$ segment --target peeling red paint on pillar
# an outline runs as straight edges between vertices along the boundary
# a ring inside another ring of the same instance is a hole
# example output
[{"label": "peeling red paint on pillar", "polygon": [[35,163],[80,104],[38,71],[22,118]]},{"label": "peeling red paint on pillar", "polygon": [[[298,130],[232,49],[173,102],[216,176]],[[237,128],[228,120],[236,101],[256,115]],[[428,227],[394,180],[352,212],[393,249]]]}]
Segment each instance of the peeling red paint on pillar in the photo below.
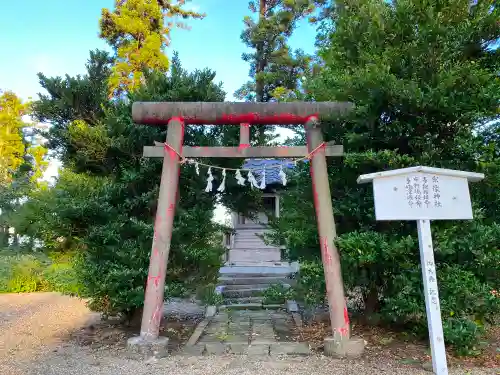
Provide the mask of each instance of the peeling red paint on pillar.
[{"label": "peeling red paint on pillar", "polygon": [[348,326],[350,322],[347,308],[347,304],[344,308],[344,321],[347,326]]},{"label": "peeling red paint on pillar", "polygon": [[154,233],[147,281],[146,286],[144,307],[141,328],[141,337],[146,340],[153,340],[158,337],[163,308],[164,287],[169,253],[178,187],[180,167],[180,158],[182,154],[182,147],[184,131],[184,124],[177,119],[173,119],[169,125],[167,132],[167,139],[165,145],[165,156],[163,162],[160,190],[156,215]]},{"label": "peeling red paint on pillar", "polygon": [[241,151],[250,147],[250,144],[246,143],[244,144],[240,144],[238,147],[238,149],[241,153]]},{"label": "peeling red paint on pillar", "polygon": [[331,250],[328,244],[328,238],[323,236],[320,240],[320,246],[322,254],[322,258],[324,262],[325,265],[330,266],[332,265],[332,259]]},{"label": "peeling red paint on pillar", "polygon": [[306,126],[306,132],[308,152],[312,153],[310,157],[310,170],[312,181],[313,196],[319,235],[320,248],[325,277],[326,290],[328,299],[333,337],[336,341],[338,345],[342,342],[349,338],[349,325],[346,321],[345,314],[345,302],[341,270],[340,265],[340,259],[335,245],[336,231],[333,211],[331,194],[329,184],[326,157],[326,148],[320,128],[316,118],[310,118]]}]

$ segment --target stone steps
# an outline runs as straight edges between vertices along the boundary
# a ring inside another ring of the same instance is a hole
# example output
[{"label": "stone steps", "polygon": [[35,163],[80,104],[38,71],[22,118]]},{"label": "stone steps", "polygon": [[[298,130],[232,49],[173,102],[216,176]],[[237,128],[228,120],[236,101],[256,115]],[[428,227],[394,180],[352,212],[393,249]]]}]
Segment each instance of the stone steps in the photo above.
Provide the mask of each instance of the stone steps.
[{"label": "stone steps", "polygon": [[269,285],[279,283],[286,281],[290,281],[286,277],[274,276],[262,276],[258,275],[253,277],[249,276],[237,276],[233,277],[227,276],[223,276],[219,278],[219,284],[224,286],[237,285],[261,285],[259,284]]},{"label": "stone steps", "polygon": [[[259,290],[263,288],[267,288],[272,284],[228,284],[230,285],[225,285],[223,290],[226,291],[234,291],[239,290],[250,289]],[[281,283],[286,287],[290,288],[290,285],[285,283]]]},{"label": "stone steps", "polygon": [[263,249],[281,249],[278,247],[270,245],[266,245],[265,243],[257,241],[248,241],[244,240],[246,241],[235,241],[233,247],[233,249],[241,248],[246,249],[252,249],[256,248]]},{"label": "stone steps", "polygon": [[241,289],[231,290],[224,289],[222,292],[222,296],[226,298],[234,298],[253,297],[261,295],[267,288],[267,286],[263,287],[254,288],[250,288],[247,286],[242,286],[242,288]]},{"label": "stone steps", "polygon": [[254,304],[259,304],[262,308],[263,298],[262,296],[255,296],[253,297],[233,298],[227,298],[225,299],[225,303],[229,305]]},{"label": "stone steps", "polygon": [[229,261],[233,263],[240,261],[251,261],[257,259],[262,262],[277,262],[281,260],[281,251],[278,249],[245,249],[240,248],[236,249],[231,249],[229,252]]}]

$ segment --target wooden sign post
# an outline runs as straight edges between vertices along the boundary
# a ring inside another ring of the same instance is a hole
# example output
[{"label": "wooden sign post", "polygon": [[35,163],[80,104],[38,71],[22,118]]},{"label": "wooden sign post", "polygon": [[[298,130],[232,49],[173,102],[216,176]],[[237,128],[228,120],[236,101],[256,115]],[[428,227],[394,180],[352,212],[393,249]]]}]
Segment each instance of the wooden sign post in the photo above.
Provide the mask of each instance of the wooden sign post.
[{"label": "wooden sign post", "polygon": [[473,218],[468,182],[480,181],[484,178],[484,174],[420,166],[363,175],[358,178],[357,183],[364,183],[373,182],[373,186],[376,220],[416,220],[417,224],[422,273],[433,368],[434,373],[440,375],[448,374],[440,307],[435,263],[430,224],[430,220],[460,220]]}]

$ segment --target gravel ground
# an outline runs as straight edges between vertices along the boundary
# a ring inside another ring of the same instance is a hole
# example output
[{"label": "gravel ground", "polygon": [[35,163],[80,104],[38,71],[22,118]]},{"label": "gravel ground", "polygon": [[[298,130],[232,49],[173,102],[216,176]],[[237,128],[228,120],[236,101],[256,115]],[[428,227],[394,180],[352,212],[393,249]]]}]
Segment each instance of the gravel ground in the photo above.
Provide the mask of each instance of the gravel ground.
[{"label": "gravel ground", "polygon": [[[83,302],[53,293],[36,293],[38,294],[0,295],[0,375],[45,375],[54,374],[91,375],[148,374],[190,375],[231,374],[239,375],[254,374],[264,375],[285,374],[289,375],[302,374],[352,374],[369,375],[382,373],[388,375],[431,374],[420,369],[405,367],[382,359],[376,363],[368,363],[362,360],[356,361],[341,361],[318,356],[295,358],[258,358],[233,356],[213,357],[198,357],[176,356],[156,361],[135,361],[126,359],[122,350],[94,350],[65,341],[68,334],[96,321],[98,316],[88,311]],[[463,369],[451,369],[450,374],[468,374],[475,375],[498,374],[498,370],[490,369],[473,369],[468,372]],[[180,301],[174,310],[178,313],[183,309]]]}]

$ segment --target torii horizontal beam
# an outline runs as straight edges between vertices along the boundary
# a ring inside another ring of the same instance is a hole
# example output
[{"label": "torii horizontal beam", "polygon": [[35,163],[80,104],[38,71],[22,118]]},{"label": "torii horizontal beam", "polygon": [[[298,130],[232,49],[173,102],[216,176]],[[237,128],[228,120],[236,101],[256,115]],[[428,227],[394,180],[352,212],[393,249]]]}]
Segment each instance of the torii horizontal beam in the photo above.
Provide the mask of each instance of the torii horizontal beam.
[{"label": "torii horizontal beam", "polygon": [[[280,158],[303,157],[308,155],[308,151],[306,146],[296,146],[292,147],[280,146],[259,146],[243,148],[241,147],[198,147],[184,146],[182,149],[182,156],[186,158]],[[159,142],[155,142],[155,146],[145,146],[143,149],[143,157],[165,157],[164,145]],[[343,156],[343,146],[328,143],[325,148],[326,156]]]},{"label": "torii horizontal beam", "polygon": [[267,125],[266,124],[286,125],[303,124],[311,117],[325,118],[338,117],[348,112],[354,107],[352,103],[346,102],[294,102],[284,103],[234,102],[134,102],[132,106],[132,117],[135,123],[150,125],[167,125],[170,119],[179,118],[186,124],[240,125],[242,123]]}]

